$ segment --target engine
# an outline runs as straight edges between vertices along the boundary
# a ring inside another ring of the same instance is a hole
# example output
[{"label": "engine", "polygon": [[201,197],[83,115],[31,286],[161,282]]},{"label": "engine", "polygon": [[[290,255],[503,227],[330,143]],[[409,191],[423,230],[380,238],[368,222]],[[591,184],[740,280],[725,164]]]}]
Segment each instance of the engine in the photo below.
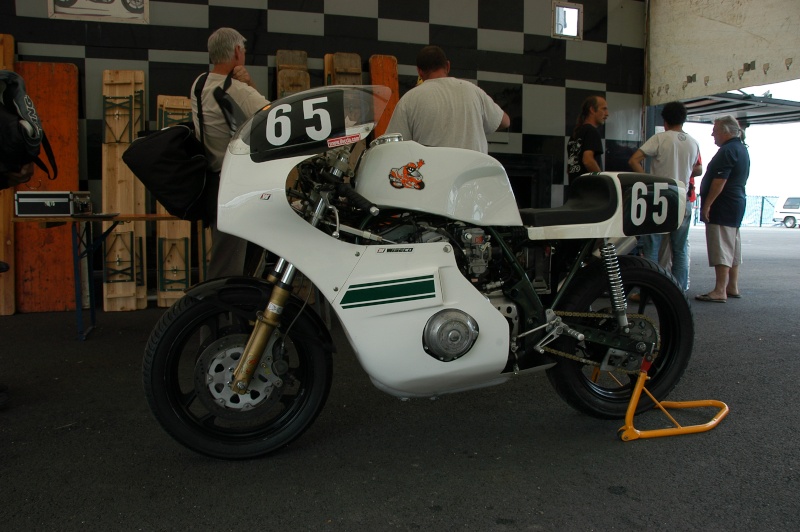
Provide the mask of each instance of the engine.
[{"label": "engine", "polygon": [[[501,289],[504,283],[513,279],[515,274],[513,270],[503,258],[501,247],[492,241],[491,236],[482,228],[455,221],[418,213],[406,213],[399,214],[395,213],[380,217],[378,232],[383,239],[397,244],[446,242],[452,245],[456,253],[456,259],[463,274],[483,293],[489,294]],[[549,293],[550,249],[541,245],[532,245],[523,234],[517,238],[513,238],[516,258],[523,267],[538,293]]]}]

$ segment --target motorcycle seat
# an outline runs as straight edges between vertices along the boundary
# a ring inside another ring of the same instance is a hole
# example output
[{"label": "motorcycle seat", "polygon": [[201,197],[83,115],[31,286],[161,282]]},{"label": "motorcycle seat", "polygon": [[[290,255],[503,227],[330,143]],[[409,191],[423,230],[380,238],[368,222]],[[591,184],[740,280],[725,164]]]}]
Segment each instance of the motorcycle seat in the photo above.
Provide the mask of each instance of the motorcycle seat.
[{"label": "motorcycle seat", "polygon": [[578,178],[568,188],[569,197],[565,204],[559,207],[547,208],[536,208],[520,209],[520,216],[524,225],[538,227],[585,224],[602,222],[611,218],[616,211],[618,201],[617,192],[614,181],[610,176],[601,175],[585,175]]}]

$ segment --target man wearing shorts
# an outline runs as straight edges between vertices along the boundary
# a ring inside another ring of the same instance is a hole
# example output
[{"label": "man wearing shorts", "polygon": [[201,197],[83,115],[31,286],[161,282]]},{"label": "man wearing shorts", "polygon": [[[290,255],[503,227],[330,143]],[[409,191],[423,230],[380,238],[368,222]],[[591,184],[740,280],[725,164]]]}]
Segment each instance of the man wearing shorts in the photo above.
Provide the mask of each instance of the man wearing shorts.
[{"label": "man wearing shorts", "polygon": [[709,265],[715,268],[715,286],[712,291],[695,297],[698,301],[724,303],[730,298],[741,298],[738,283],[739,267],[742,261],[740,226],[745,213],[746,199],[745,185],[749,176],[750,162],[748,150],[742,141],[742,130],[734,117],[729,115],[715,120],[712,132],[715,142],[719,149],[709,164],[700,186],[701,206],[700,218],[706,225],[706,236]]}]

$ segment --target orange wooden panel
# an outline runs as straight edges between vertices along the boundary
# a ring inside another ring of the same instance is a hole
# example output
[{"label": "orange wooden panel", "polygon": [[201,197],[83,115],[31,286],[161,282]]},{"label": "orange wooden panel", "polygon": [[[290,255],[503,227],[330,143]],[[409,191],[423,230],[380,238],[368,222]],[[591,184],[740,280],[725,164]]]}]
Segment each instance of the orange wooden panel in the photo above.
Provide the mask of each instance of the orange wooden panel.
[{"label": "orange wooden panel", "polygon": [[370,57],[369,63],[371,82],[374,85],[382,85],[386,86],[392,90],[392,95],[380,120],[375,129],[375,137],[382,135],[385,131],[391,118],[394,109],[399,99],[399,86],[397,60],[394,56],[382,55],[374,55]]},{"label": "orange wooden panel", "polygon": [[[7,189],[0,192],[0,261],[5,262],[11,266],[11,270],[5,274],[0,275],[0,315],[11,315],[15,313],[14,253],[14,232],[11,220],[14,210],[13,205],[14,189]],[[13,71],[14,47],[14,37],[7,34],[0,34],[0,69]]]},{"label": "orange wooden panel", "polygon": [[[38,167],[29,183],[16,187],[17,191],[35,190],[79,191],[78,140],[78,70],[74,64],[60,63],[17,62],[14,69],[25,79],[26,89],[35,105],[44,130],[53,149],[58,168],[58,178],[52,181]],[[34,312],[74,310],[75,304],[72,244],[70,224],[53,228],[42,228],[37,223],[15,224],[16,286],[17,310],[21,312]]]}]

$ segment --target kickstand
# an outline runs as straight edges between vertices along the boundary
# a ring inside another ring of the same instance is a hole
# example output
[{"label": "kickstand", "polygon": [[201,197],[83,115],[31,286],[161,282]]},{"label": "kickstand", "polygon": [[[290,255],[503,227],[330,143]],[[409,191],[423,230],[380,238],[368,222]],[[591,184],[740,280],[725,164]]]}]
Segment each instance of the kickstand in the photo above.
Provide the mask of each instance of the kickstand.
[{"label": "kickstand", "polygon": [[[630,441],[642,438],[652,438],[704,432],[713,429],[729,412],[729,408],[724,402],[713,400],[679,401],[659,401],[643,386],[648,379],[646,369],[641,369],[625,417],[625,425],[618,430],[618,436],[623,441]],[[634,426],[634,416],[643,391],[672,423],[674,427],[665,429],[637,430]],[[681,426],[668,411],[667,408],[680,409],[712,407],[720,409],[708,423],[697,425]]]}]

